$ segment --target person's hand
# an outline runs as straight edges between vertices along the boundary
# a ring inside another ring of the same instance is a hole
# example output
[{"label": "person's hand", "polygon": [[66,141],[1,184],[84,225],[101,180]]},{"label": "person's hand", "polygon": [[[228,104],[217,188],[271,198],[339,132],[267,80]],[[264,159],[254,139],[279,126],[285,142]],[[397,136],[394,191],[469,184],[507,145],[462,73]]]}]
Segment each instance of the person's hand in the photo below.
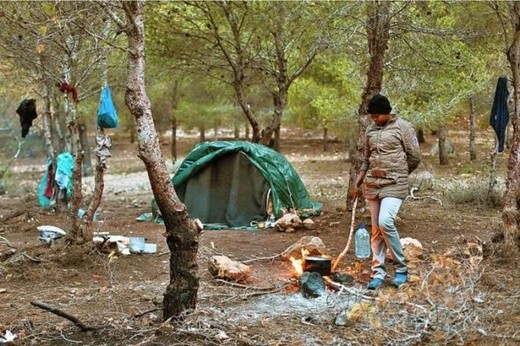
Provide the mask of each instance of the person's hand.
[{"label": "person's hand", "polygon": [[358,198],[361,194],[361,191],[359,187],[358,186],[354,186],[353,190],[352,191],[352,199],[354,200]]}]

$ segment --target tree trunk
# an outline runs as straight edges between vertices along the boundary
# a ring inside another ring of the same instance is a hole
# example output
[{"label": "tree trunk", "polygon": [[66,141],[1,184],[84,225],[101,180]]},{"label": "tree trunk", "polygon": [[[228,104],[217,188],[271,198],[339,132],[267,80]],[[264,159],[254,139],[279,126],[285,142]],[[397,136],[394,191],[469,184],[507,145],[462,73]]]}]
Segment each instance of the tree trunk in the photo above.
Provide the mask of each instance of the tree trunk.
[{"label": "tree trunk", "polygon": [[170,147],[171,152],[171,156],[172,164],[174,164],[177,160],[177,120],[175,115],[173,115],[171,121],[171,127],[172,131],[171,138],[171,149]]},{"label": "tree trunk", "polygon": [[[72,195],[70,208],[68,209],[69,215],[69,239],[74,242],[80,244],[84,242],[85,240],[79,221],[78,212],[83,198],[82,193],[82,165],[84,154],[81,147],[76,115],[76,105],[72,99],[67,96],[67,101],[65,101],[68,110],[67,115],[68,130],[70,143],[68,144],[72,150],[71,152],[74,158],[74,165],[72,173]],[[66,189],[64,193],[66,197]]]},{"label": "tree trunk", "polygon": [[205,125],[201,125],[199,128],[199,140],[202,144],[202,142],[206,141],[205,134],[206,130]]},{"label": "tree trunk", "polygon": [[510,152],[507,165],[506,184],[506,188],[504,196],[504,206],[502,214],[502,218],[504,225],[504,236],[506,244],[513,246],[519,246],[519,227],[520,219],[519,210],[520,188],[520,131],[519,127],[520,121],[520,2],[514,2],[510,5],[510,13],[512,18],[513,37],[513,41],[507,53],[508,60],[511,66],[514,92],[514,112],[511,119],[512,133],[512,139]]},{"label": "tree trunk", "polygon": [[439,151],[439,161],[440,165],[447,165],[448,163],[448,158],[446,144],[446,129],[444,125],[441,125],[438,130],[437,132]]},{"label": "tree trunk", "polygon": [[473,97],[470,97],[469,100],[470,111],[469,118],[469,147],[470,161],[473,161],[477,159],[476,144],[476,115]]},{"label": "tree trunk", "polygon": [[83,162],[83,176],[92,176],[92,166],[90,146],[89,144],[87,126],[81,119],[78,124],[79,135],[80,139],[81,147],[83,150],[84,155]]},{"label": "tree trunk", "polygon": [[179,84],[178,80],[174,80],[172,90],[172,105],[173,113],[171,117],[171,127],[172,131],[171,140],[171,146],[170,150],[172,165],[177,161],[177,112],[179,101],[180,96],[178,90],[179,90],[178,86]]},{"label": "tree trunk", "polygon": [[52,162],[53,167],[56,167],[56,159],[55,161],[56,150],[53,145],[52,140],[51,110],[50,100],[49,93],[49,89],[47,81],[45,76],[43,72],[41,72],[41,83],[43,94],[42,93],[43,106],[43,110],[42,117],[45,143],[47,151],[47,156]]},{"label": "tree trunk", "polygon": [[417,132],[417,135],[418,141],[421,145],[422,144],[426,143],[424,132],[425,131],[421,128],[419,128]]},{"label": "tree trunk", "polygon": [[328,129],[329,128],[325,127],[323,129],[323,151],[326,152],[328,151]]},{"label": "tree trunk", "polygon": [[273,147],[277,152],[281,152],[281,132],[280,125],[279,125],[274,132],[274,140]]},{"label": "tree trunk", "polygon": [[214,135],[213,137],[216,142],[218,139],[218,132],[219,126],[217,121],[214,122],[213,131]]},{"label": "tree trunk", "polygon": [[236,140],[240,139],[240,128],[239,124],[235,124],[234,127],[234,139]]},{"label": "tree trunk", "polygon": [[170,282],[164,295],[163,310],[165,320],[174,316],[178,316],[189,310],[193,310],[196,306],[199,283],[197,257],[199,229],[190,220],[185,206],[179,199],[170,180],[169,172],[163,158],[151,112],[151,105],[145,89],[145,64],[144,15],[141,1],[122,1],[122,5],[126,15],[127,23],[126,30],[128,38],[128,69],[125,102],[133,117],[138,133],[138,155],[145,164],[154,196],[163,218],[166,229],[167,241],[170,252]]},{"label": "tree trunk", "polygon": [[250,128],[249,124],[245,124],[245,140],[249,140],[250,138]]},{"label": "tree trunk", "polygon": [[[83,227],[82,231],[84,239],[90,242],[93,238],[92,223],[96,212],[101,202],[104,191],[104,175],[106,171],[106,159],[110,156],[111,140],[109,136],[104,133],[104,129],[97,126],[97,117],[95,122],[96,130],[96,147],[94,150],[96,157],[95,182],[93,194],[83,220]],[[102,88],[108,87],[108,47],[104,47],[100,49],[100,80]],[[105,39],[109,36],[110,24],[107,20],[103,30],[103,36]],[[90,161],[90,152],[87,159]]]},{"label": "tree trunk", "polygon": [[[390,37],[390,30],[391,18],[390,11],[392,2],[382,1],[380,2],[367,2],[367,9],[366,29],[370,59],[368,68],[366,85],[361,96],[361,102],[358,111],[358,117],[359,131],[356,155],[350,156],[351,164],[348,193],[347,194],[347,209],[352,209],[352,202],[350,198],[354,183],[364,155],[365,139],[365,132],[369,122],[366,110],[370,98],[375,94],[381,91],[383,82],[385,55],[388,45]],[[362,203],[357,206],[362,207],[364,203]],[[360,202],[365,201],[361,197]]]}]

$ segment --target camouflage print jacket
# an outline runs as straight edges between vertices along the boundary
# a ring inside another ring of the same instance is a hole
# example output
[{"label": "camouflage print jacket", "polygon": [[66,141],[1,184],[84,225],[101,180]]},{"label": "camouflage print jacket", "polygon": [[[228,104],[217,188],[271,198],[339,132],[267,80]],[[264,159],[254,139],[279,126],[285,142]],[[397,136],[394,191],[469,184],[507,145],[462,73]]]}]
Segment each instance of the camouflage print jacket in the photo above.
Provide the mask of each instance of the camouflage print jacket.
[{"label": "camouflage print jacket", "polygon": [[365,197],[369,199],[389,197],[401,198],[404,199],[408,194],[408,176],[412,171],[416,169],[420,162],[421,154],[419,145],[415,131],[411,123],[396,116],[383,126],[378,126],[374,124],[369,125],[366,132],[365,156],[362,164],[360,170],[366,172],[364,179],[364,191]]}]

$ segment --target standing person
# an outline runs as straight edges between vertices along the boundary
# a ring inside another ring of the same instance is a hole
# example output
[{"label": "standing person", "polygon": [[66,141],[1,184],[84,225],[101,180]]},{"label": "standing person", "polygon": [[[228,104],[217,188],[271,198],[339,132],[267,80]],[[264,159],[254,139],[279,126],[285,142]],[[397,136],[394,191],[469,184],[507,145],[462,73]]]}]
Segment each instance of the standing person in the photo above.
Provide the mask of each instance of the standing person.
[{"label": "standing person", "polygon": [[414,128],[410,123],[394,114],[391,114],[392,108],[388,99],[379,93],[370,98],[367,111],[370,115],[373,122],[367,127],[363,161],[352,192],[352,197],[357,199],[360,195],[360,188],[363,182],[364,194],[369,204],[371,220],[372,275],[367,288],[373,290],[381,287],[386,276],[385,257],[388,248],[394,263],[395,275],[392,284],[398,288],[408,281],[407,267],[399,235],[394,222],[397,214],[402,203],[408,194],[408,175],[419,166],[421,155],[419,145]]}]

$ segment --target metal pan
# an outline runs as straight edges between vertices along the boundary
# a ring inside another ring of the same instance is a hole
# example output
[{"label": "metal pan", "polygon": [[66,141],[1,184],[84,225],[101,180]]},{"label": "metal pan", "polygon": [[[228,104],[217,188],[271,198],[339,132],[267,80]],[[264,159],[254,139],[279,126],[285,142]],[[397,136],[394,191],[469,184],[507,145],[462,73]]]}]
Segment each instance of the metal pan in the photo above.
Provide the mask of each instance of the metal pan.
[{"label": "metal pan", "polygon": [[331,273],[331,257],[313,256],[308,256],[304,258],[304,272],[316,272],[323,276],[329,276]]}]

